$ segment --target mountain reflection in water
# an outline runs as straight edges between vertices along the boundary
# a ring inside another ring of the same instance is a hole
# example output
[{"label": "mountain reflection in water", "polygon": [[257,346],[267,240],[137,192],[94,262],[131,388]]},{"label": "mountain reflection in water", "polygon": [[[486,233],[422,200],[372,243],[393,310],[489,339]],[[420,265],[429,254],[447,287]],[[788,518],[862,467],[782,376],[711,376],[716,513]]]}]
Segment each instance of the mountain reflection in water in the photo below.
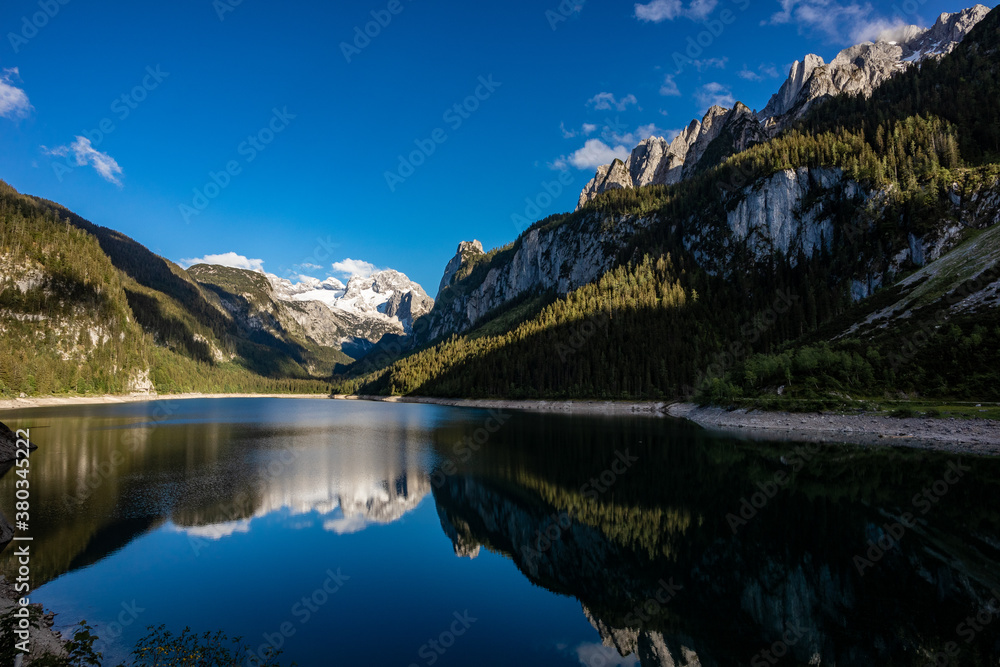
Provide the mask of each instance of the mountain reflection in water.
[{"label": "mountain reflection in water", "polygon": [[[959,645],[956,664],[998,664],[1000,628],[967,623],[968,616],[1000,619],[1000,520],[995,508],[999,462],[904,450],[863,450],[855,447],[760,443],[712,438],[692,426],[653,420],[572,420],[524,414],[495,446],[487,447],[433,491],[442,525],[459,556],[475,556],[482,547],[505,555],[535,584],[576,598],[605,643],[624,656],[635,654],[642,665],[774,664],[780,661],[822,665],[927,664]],[[622,451],[639,460],[602,493],[593,492]],[[445,452],[454,435],[439,441]]]},{"label": "mountain reflection in water", "polygon": [[[103,561],[155,530],[182,533],[195,553],[214,543],[253,533],[264,519],[279,518],[287,531],[310,522],[338,539],[364,532],[372,526],[392,527],[428,506],[453,548],[452,567],[488,552],[510,560],[524,578],[547,591],[579,600],[579,615],[596,629],[592,642],[566,648],[568,664],[611,665],[927,664],[949,650],[954,664],[995,665],[1000,657],[1000,626],[965,623],[980,612],[993,619],[1000,587],[1000,518],[995,511],[1000,462],[917,451],[739,441],[671,420],[514,414],[480,446],[474,446],[487,413],[417,406],[323,402],[290,410],[284,401],[193,401],[163,418],[153,418],[148,405],[15,413],[11,427],[32,426],[44,447],[33,460],[36,495],[35,586]],[[390,553],[370,554],[386,572],[407,557],[407,543]],[[0,481],[0,498],[13,497],[13,481],[9,474]],[[8,578],[14,566],[10,549],[0,557]],[[430,525],[420,539],[441,541],[441,532]]]}]

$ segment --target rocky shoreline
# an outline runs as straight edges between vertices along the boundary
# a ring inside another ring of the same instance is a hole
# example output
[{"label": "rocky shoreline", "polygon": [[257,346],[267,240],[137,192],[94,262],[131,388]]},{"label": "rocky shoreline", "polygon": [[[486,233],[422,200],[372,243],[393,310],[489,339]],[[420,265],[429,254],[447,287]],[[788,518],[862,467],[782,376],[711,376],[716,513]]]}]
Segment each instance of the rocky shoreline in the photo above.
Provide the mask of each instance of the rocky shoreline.
[{"label": "rocky shoreline", "polygon": [[[55,614],[50,612],[45,612],[40,604],[29,605],[39,616],[29,629],[31,651],[24,663],[28,664],[34,660],[46,655],[62,657],[66,656],[65,640],[59,632],[53,629]],[[0,576],[0,616],[5,615],[15,607],[21,595],[15,589],[14,585],[6,580],[3,576]]]},{"label": "rocky shoreline", "polygon": [[1000,422],[989,420],[974,420],[911,418],[897,418],[880,415],[846,415],[807,413],[763,412],[743,409],[731,410],[715,407],[701,407],[688,403],[674,403],[667,408],[668,415],[689,420],[711,430],[756,439],[772,439],[823,442],[841,442],[869,446],[883,446],[928,449],[976,455],[1000,455]]}]

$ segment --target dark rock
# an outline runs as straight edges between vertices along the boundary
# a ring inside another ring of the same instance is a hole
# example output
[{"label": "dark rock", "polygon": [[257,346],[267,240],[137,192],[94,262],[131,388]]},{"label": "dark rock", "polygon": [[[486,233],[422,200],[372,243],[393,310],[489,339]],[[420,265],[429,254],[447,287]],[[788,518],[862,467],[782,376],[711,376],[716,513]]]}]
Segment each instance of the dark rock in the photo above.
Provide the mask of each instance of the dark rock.
[{"label": "dark rock", "polygon": [[[0,421],[0,463],[6,462],[15,461],[16,457],[17,443],[17,436],[12,430]],[[32,450],[37,449],[37,446],[31,444],[30,449]]]}]

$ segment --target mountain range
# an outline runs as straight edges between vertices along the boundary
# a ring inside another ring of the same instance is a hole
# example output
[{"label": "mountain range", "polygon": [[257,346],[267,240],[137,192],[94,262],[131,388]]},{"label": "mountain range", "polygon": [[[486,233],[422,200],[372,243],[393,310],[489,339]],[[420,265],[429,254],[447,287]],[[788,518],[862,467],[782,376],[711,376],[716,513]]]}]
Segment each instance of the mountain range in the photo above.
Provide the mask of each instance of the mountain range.
[{"label": "mountain range", "polygon": [[699,394],[707,400],[800,401],[802,405],[841,405],[891,395],[986,398],[1000,393],[994,375],[1000,361],[989,337],[999,335],[1000,261],[1000,14],[980,5],[940,17],[929,30],[909,26],[843,51],[828,64],[813,54],[796,63],[763,110],[713,107],[671,141],[650,136],[626,159],[601,167],[582,193],[577,210],[537,221],[506,246],[486,251],[478,241],[462,241],[446,267],[435,300],[399,271],[385,270],[347,280],[303,278],[293,281],[258,271],[202,264],[183,269],[117,232],[93,224],[56,204],[0,186],[0,331],[0,390],[2,394],[177,391],[295,391],[452,396],[666,398]]},{"label": "mountain range", "polygon": [[579,207],[594,199],[597,195],[610,189],[673,184],[780,133],[816,106],[838,95],[861,95],[867,97],[883,82],[919,63],[948,54],[990,10],[981,4],[959,12],[942,14],[931,28],[925,29],[914,26],[907,26],[884,32],[876,42],[866,42],[843,50],[827,65],[819,55],[809,54],[792,65],[787,79],[759,113],[738,102],[731,110],[712,105],[701,121],[694,120],[669,143],[662,137],[650,137],[640,143],[625,162],[618,160],[600,167],[580,195]]},{"label": "mountain range", "polygon": [[421,287],[399,272],[388,270],[351,278],[346,286],[333,277],[324,281],[306,278],[296,283],[257,271],[200,264],[186,270],[118,232],[94,224],[55,203],[21,194],[0,182],[0,209],[4,225],[0,248],[0,330],[5,338],[0,353],[0,393],[9,395],[59,393],[138,393],[198,390],[327,392],[326,380],[338,366],[347,366],[386,337],[406,337],[417,320],[434,304]]},{"label": "mountain range", "polygon": [[930,396],[970,399],[997,396],[986,369],[1000,366],[989,336],[1000,335],[997,222],[1000,217],[1000,13],[979,6],[940,17],[931,29],[908,28],[841,52],[829,66],[813,55],[798,63],[763,112],[715,107],[671,142],[649,137],[627,159],[601,168],[582,194],[578,210],[537,221],[508,245],[484,253],[478,243],[462,243],[448,268],[417,353],[389,356],[380,367],[340,378],[335,389],[341,392],[503,397],[672,398],[696,394],[713,401],[748,400],[801,407],[856,406],[873,397]]}]

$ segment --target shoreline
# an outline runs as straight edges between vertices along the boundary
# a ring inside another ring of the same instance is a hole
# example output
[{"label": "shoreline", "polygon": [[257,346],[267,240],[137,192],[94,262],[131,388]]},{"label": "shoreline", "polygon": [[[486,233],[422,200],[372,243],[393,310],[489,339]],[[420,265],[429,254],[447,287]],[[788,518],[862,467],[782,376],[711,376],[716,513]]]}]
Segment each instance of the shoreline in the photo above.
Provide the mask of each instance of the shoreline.
[{"label": "shoreline", "polygon": [[507,409],[548,413],[605,415],[641,415],[661,417],[667,416],[668,402],[658,402],[599,401],[595,400],[551,400],[475,399],[456,399],[403,396],[380,396],[334,395],[334,400],[355,400],[392,403],[409,403],[439,405],[453,407],[483,409]]},{"label": "shoreline", "polygon": [[444,399],[419,397],[347,396],[335,395],[337,400],[362,400],[396,403],[416,403],[484,409],[508,409],[547,413],[622,416],[628,415],[682,419],[713,432],[743,438],[766,440],[846,443],[869,447],[902,447],[977,455],[1000,456],[1000,422],[991,420],[967,420],[920,418],[897,418],[884,415],[848,415],[809,413],[767,412],[743,409],[731,410],[715,407],[700,407],[693,403],[607,401],[471,399]]},{"label": "shoreline", "polygon": [[358,400],[375,402],[425,404],[462,408],[516,410],[551,414],[609,416],[637,416],[684,419],[708,430],[744,438],[857,444],[862,446],[905,447],[992,456],[1000,455],[1000,421],[980,419],[970,420],[919,418],[897,418],[884,415],[850,415],[811,413],[770,412],[742,409],[731,410],[715,407],[700,407],[691,403],[657,401],[462,399],[423,397],[373,396],[310,394],[185,393],[155,395],[52,397],[34,397],[0,400],[0,412],[32,408],[129,403],[175,400],[237,398],[273,398],[325,400]]},{"label": "shoreline", "polygon": [[88,396],[65,396],[31,397],[11,399],[0,399],[0,411],[48,407],[129,403],[179,400],[233,398],[278,398],[301,399],[318,399],[329,400],[329,394],[296,394],[196,393],[178,394],[148,394]]},{"label": "shoreline", "polygon": [[975,455],[1000,456],[1000,422],[991,420],[963,420],[936,418],[899,418],[882,415],[853,415],[777,412],[767,412],[743,409],[729,410],[717,407],[702,407],[689,403],[675,403],[668,407],[667,414],[690,421],[712,431],[752,439],[787,440],[833,443],[847,443],[865,446],[914,448]]}]

